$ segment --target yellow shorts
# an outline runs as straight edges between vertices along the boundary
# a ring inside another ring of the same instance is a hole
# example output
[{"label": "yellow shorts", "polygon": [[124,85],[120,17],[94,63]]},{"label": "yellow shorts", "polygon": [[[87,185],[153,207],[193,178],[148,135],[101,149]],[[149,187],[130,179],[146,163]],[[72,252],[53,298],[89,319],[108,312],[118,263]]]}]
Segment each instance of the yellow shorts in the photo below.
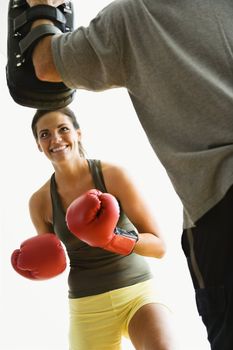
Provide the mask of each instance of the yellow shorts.
[{"label": "yellow shorts", "polygon": [[138,309],[146,304],[153,303],[163,303],[154,289],[153,280],[149,280],[134,285],[118,289],[108,292],[96,295],[74,299],[69,299],[70,313],[70,325],[69,338],[70,350],[121,350],[121,340],[122,336],[128,337],[128,326],[131,319]]}]

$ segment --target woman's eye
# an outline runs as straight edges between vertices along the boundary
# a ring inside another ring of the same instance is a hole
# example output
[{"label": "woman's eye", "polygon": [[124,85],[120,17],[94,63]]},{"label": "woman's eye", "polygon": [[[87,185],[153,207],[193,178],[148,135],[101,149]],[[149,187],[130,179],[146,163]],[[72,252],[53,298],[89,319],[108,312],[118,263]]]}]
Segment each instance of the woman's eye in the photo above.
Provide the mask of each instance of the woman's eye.
[{"label": "woman's eye", "polygon": [[43,132],[40,134],[40,138],[45,138],[49,135],[48,134],[47,132]]},{"label": "woman's eye", "polygon": [[62,132],[66,132],[69,131],[69,128],[65,126],[60,129]]}]

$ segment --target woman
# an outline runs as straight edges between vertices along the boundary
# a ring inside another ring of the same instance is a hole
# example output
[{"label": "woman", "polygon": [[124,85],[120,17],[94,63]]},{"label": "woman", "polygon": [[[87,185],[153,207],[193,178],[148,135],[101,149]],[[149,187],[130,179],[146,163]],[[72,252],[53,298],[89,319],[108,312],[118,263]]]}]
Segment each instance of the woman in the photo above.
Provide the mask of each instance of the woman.
[{"label": "woman", "polygon": [[[32,196],[29,204],[32,221],[39,235],[48,232],[54,232],[65,245],[70,259],[69,288],[70,318],[70,350],[116,350],[121,348],[121,339],[123,335],[128,336],[136,349],[156,350],[175,349],[172,333],[168,324],[169,313],[167,308],[159,302],[158,296],[152,289],[152,275],[146,261],[143,256],[161,258],[165,252],[165,247],[155,220],[140,195],[138,190],[127,175],[126,171],[117,166],[97,160],[89,160],[85,158],[81,140],[81,132],[73,112],[68,107],[53,111],[37,110],[32,122],[32,130],[39,149],[51,162],[54,168],[54,175],[36,192]],[[137,231],[138,239],[131,254],[125,255],[116,254],[100,248],[94,248],[80,240],[68,230],[66,223],[66,211],[72,202],[91,189],[97,189],[104,193],[108,192],[116,198],[120,206],[120,216],[117,227],[128,231],[132,230]]]}]

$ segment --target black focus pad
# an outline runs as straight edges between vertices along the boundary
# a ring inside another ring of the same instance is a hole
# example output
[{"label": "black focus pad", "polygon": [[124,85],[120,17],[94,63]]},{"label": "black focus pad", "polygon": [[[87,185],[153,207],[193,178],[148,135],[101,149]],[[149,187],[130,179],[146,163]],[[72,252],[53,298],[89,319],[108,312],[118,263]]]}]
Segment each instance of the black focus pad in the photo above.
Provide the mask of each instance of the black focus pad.
[{"label": "black focus pad", "polygon": [[[40,5],[30,8],[25,0],[10,0],[8,8],[8,27],[7,50],[8,59],[6,69],[6,74],[8,89],[14,101],[19,104],[27,107],[31,107],[37,109],[46,109],[50,110],[64,107],[71,103],[74,97],[75,90],[69,88],[63,83],[54,83],[41,81],[36,77],[31,57],[33,47],[40,38],[47,35],[53,35],[62,32],[69,32],[73,31],[74,14],[72,2],[67,2],[56,8],[45,5]],[[54,25],[43,25],[34,29],[36,30],[30,30],[32,22],[37,19],[48,19],[53,21]]]}]

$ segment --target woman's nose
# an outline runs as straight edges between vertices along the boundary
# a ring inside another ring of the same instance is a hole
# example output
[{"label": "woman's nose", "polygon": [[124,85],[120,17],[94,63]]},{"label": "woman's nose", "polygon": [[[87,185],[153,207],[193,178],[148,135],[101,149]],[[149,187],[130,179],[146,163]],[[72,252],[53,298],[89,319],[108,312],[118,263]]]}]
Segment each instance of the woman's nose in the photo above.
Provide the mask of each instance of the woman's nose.
[{"label": "woman's nose", "polygon": [[60,134],[58,132],[54,132],[51,136],[52,136],[52,141],[55,142],[60,141],[62,139]]}]

